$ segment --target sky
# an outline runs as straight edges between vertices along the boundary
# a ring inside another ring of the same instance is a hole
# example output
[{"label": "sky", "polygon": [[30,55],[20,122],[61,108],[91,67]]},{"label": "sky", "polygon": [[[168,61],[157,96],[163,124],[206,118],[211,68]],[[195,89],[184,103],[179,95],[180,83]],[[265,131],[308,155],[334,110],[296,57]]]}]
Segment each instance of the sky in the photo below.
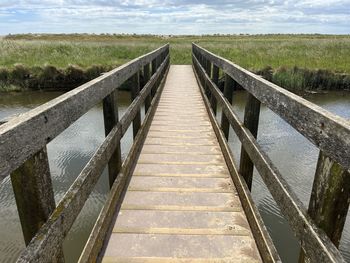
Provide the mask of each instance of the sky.
[{"label": "sky", "polygon": [[123,33],[150,34],[213,34],[217,33],[228,34],[302,33],[345,34],[350,34],[350,0],[217,0],[138,0],[134,1],[122,0],[0,0],[0,35],[20,33]]}]

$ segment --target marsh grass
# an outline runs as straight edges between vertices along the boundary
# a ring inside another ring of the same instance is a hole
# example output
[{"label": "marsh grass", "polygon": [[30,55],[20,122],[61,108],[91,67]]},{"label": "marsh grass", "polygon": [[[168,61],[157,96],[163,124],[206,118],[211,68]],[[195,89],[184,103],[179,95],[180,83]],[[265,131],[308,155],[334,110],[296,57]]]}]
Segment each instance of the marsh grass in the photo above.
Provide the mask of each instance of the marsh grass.
[{"label": "marsh grass", "polygon": [[[350,74],[350,35],[272,35],[190,36],[162,36],[140,35],[106,35],[72,34],[42,35],[29,34],[25,35],[10,35],[0,39],[0,82],[12,85],[18,85],[33,88],[40,88],[61,86],[70,87],[91,79],[110,69],[148,52],[166,43],[170,43],[171,64],[191,64],[191,43],[195,42],[213,52],[230,60],[251,71],[258,73],[271,80],[290,89],[310,87],[313,89],[318,88],[320,82],[325,87],[339,87],[348,81],[347,74]],[[323,79],[328,78],[333,80],[328,82]]]}]

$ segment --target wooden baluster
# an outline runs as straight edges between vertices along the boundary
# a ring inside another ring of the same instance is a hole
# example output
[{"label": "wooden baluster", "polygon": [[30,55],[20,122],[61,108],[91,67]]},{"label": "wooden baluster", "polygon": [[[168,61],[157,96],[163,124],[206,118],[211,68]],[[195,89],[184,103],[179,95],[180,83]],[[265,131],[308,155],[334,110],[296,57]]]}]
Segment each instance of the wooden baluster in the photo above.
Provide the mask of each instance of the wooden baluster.
[{"label": "wooden baluster", "polygon": [[[158,56],[157,61],[157,70],[159,68],[162,62],[161,56]],[[156,82],[156,88],[155,86],[156,91],[154,92],[156,92],[160,84],[161,80],[160,76]]]},{"label": "wooden baluster", "polygon": [[203,57],[202,55],[200,56],[201,60],[200,63],[202,67],[204,70],[203,74],[201,74],[202,78],[201,77],[201,82],[205,92],[206,89],[205,84],[205,77],[204,72],[206,72],[205,61],[204,55]]},{"label": "wooden baluster", "polygon": [[[224,97],[228,100],[231,105],[232,102],[233,94],[233,90],[235,83],[235,81],[227,74],[225,74],[225,79],[224,94],[223,92]],[[226,116],[222,110],[221,127],[226,138],[228,140],[229,135],[229,131],[230,125],[228,120]]]},{"label": "wooden baluster", "polygon": [[[212,68],[210,60],[208,60],[210,59],[206,60],[206,72],[209,77],[210,78],[211,78]],[[208,98],[210,102],[211,98],[211,94],[208,81],[206,81],[206,88],[205,86],[207,98]]]},{"label": "wooden baluster", "polygon": [[[156,73],[157,69],[157,62],[155,58],[153,61],[152,59],[152,76]],[[156,82],[152,88],[151,87],[151,92],[152,98],[154,97],[156,90]]]},{"label": "wooden baluster", "polygon": [[[339,164],[333,161],[321,151],[320,151],[317,165],[308,210],[309,215],[313,219],[317,226],[323,229],[335,246],[339,248],[339,244],[348,212],[350,201],[350,176],[349,172],[344,170]],[[304,253],[302,250],[300,254],[299,262],[306,262]]]},{"label": "wooden baluster", "polygon": [[[150,78],[150,64],[148,63],[143,67],[144,79],[145,85],[146,85]],[[146,97],[145,102],[145,113],[147,113],[149,108],[151,104],[152,96],[151,98],[151,93]]]},{"label": "wooden baluster", "polygon": [[[215,83],[217,87],[218,86],[219,80],[219,67],[218,67],[214,64],[213,63],[212,79],[214,83]],[[214,113],[216,116],[217,110],[217,101],[214,95],[212,95],[211,98],[210,102]]]},{"label": "wooden baluster", "polygon": [[[246,104],[244,118],[244,125],[252,134],[256,138],[257,138],[260,110],[260,101],[253,96],[249,92],[248,97]],[[254,165],[249,156],[244,149],[243,145],[241,148],[240,166],[239,171],[245,180],[250,191],[251,190]]]},{"label": "wooden baluster", "polygon": [[[25,244],[28,245],[32,239],[47,220],[56,207],[55,202],[49,165],[46,146],[30,158],[16,170],[11,173],[11,180],[16,202],[23,233]],[[52,255],[52,262],[64,262],[62,246],[60,245],[56,255]]]},{"label": "wooden baluster", "polygon": [[[139,95],[140,89],[139,72],[137,72],[132,78],[132,82],[131,97],[132,101]],[[135,140],[135,138],[141,126],[141,112],[139,108],[133,122],[133,136]]]},{"label": "wooden baluster", "polygon": [[[119,119],[118,113],[117,96],[117,90],[115,90],[103,99],[103,111],[105,131],[105,136],[107,136],[113,128],[118,123]],[[109,184],[111,188],[122,166],[121,153],[120,141],[119,141],[116,148],[109,161],[108,165],[109,179]]]}]

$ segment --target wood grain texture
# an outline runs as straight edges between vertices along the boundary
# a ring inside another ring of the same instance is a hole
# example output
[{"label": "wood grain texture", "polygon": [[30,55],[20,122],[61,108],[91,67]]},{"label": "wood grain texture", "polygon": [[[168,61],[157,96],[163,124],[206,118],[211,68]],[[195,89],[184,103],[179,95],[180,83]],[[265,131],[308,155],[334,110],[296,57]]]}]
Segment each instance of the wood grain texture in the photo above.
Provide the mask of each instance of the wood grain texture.
[{"label": "wood grain texture", "polygon": [[[158,115],[158,108],[154,117],[127,191],[120,212],[117,217],[104,253],[103,262],[110,259],[132,261],[136,258],[145,258],[150,257],[156,262],[164,259],[179,260],[191,259],[195,262],[201,259],[211,260],[221,258],[225,262],[227,257],[247,259],[245,261],[262,262],[241,204],[240,200],[229,176],[228,170],[221,152],[217,150],[219,145],[211,126],[191,66],[171,66],[167,81],[158,105],[172,105],[176,102],[184,113],[178,118],[176,110]],[[166,132],[169,127],[181,128],[188,127],[185,132]],[[192,128],[204,122],[207,123],[204,130],[193,130]],[[154,129],[163,131],[154,133]]]},{"label": "wood grain texture", "polygon": [[17,168],[34,153],[38,151],[85,113],[138,71],[146,64],[150,62],[155,58],[168,49],[168,44],[154,51],[133,60],[97,78],[82,85],[71,91],[64,94],[53,100],[10,120],[6,123],[0,126],[0,180],[9,175],[13,170]]},{"label": "wood grain texture", "polygon": [[[152,77],[145,87],[130,105],[119,122],[112,129],[72,185],[60,202],[46,223],[40,229],[38,233],[32,240],[27,247],[21,254],[17,262],[51,262],[51,255],[55,255],[58,249],[80,212],[91,192],[95,186],[103,171],[119,143],[121,138],[125,133],[132,122],[144,101],[151,91],[154,83],[163,75],[169,63],[169,55]],[[124,180],[118,179],[120,172],[115,181],[120,184]],[[124,178],[127,174],[124,167],[125,176],[119,176]],[[135,159],[128,157],[129,162]],[[128,169],[132,166],[134,164],[129,164]]]},{"label": "wood grain texture", "polygon": [[[118,109],[117,100],[117,91],[115,90],[110,94],[103,99],[103,111],[105,131],[105,136],[107,136],[113,128],[119,121]],[[111,188],[115,179],[121,168],[122,163],[120,141],[119,141],[114,152],[111,157],[108,163],[109,184]]]},{"label": "wood grain texture", "polygon": [[267,155],[261,148],[251,133],[243,124],[233,110],[232,106],[224,97],[216,85],[212,82],[202,66],[198,63],[197,58],[192,57],[199,74],[211,83],[210,87],[218,102],[222,105],[223,111],[226,115],[231,126],[240,140],[245,150],[248,154],[272,195],[279,206],[282,212],[288,221],[295,234],[299,239],[302,246],[310,259],[314,262],[345,262],[342,256],[324,232],[318,228],[310,218],[306,211],[305,207],[288,184],[283,178],[279,171]]},{"label": "wood grain texture", "polygon": [[[257,138],[260,110],[260,101],[256,99],[252,94],[248,94],[248,98],[246,104],[244,116],[244,125],[252,134],[256,138]],[[249,189],[251,190],[253,178],[253,173],[254,165],[252,161],[250,160],[249,156],[244,149],[242,145],[241,150],[239,172],[245,180]]]},{"label": "wood grain texture", "polygon": [[335,161],[342,165],[346,170],[350,170],[350,121],[340,117],[304,99],[299,96],[280,87],[260,77],[237,65],[202,48],[195,44],[193,44],[196,53],[207,58],[215,65],[221,68],[224,72],[228,74],[240,85],[269,108],[276,113],[319,148]]}]

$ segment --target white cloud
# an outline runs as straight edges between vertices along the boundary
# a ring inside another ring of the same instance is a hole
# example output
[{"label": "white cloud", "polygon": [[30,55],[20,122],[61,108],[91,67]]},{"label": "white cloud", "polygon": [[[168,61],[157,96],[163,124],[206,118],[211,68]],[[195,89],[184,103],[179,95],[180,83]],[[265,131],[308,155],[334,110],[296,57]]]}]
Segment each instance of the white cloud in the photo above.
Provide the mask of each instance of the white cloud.
[{"label": "white cloud", "polygon": [[128,0],[17,0],[11,1],[1,0],[0,5],[0,34],[32,32],[86,32],[101,33],[105,32],[116,33],[134,33],[183,34],[228,33],[350,33],[348,22],[350,18],[350,0],[236,0],[232,1],[224,0],[213,1],[209,0],[138,0],[134,1]]}]

